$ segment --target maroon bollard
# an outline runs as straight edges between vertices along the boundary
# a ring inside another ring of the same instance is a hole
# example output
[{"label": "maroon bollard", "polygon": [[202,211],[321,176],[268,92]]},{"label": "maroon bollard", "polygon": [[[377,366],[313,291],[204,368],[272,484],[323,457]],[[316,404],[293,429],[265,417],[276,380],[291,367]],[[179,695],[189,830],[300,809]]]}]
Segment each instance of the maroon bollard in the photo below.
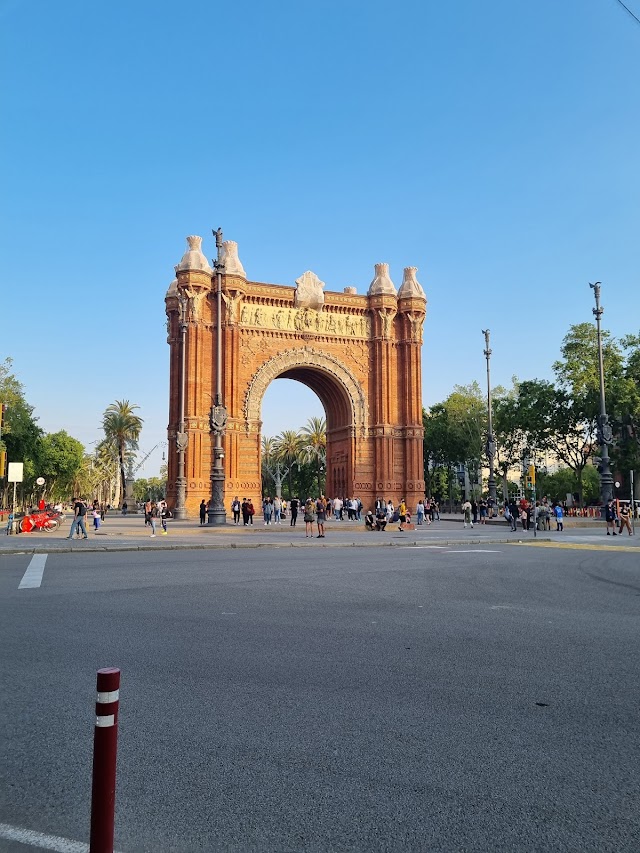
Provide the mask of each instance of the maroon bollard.
[{"label": "maroon bollard", "polygon": [[90,853],[113,853],[117,746],[120,670],[116,668],[104,668],[97,671],[97,692],[92,783]]}]

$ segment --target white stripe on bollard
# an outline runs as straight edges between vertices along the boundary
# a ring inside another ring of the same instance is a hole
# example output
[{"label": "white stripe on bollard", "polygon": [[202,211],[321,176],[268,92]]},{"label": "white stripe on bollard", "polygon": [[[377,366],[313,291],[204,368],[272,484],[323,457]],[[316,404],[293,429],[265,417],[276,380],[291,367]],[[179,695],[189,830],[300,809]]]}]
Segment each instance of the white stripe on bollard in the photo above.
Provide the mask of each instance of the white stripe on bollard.
[{"label": "white stripe on bollard", "polygon": [[119,700],[119,690],[108,692],[97,692],[97,697],[96,702],[104,704],[113,702]]},{"label": "white stripe on bollard", "polygon": [[111,714],[112,715],[101,715],[96,716],[96,727],[102,728],[114,726],[115,722],[115,715]]}]

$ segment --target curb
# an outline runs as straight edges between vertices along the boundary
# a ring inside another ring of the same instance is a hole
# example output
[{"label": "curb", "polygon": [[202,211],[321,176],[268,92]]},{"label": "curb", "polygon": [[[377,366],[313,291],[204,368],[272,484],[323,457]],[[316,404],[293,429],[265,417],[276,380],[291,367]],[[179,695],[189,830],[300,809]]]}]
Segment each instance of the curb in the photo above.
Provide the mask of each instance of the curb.
[{"label": "curb", "polygon": [[[343,542],[329,543],[298,543],[294,542],[284,543],[265,543],[191,544],[143,545],[85,546],[78,547],[64,546],[59,548],[38,546],[31,548],[20,548],[1,550],[0,556],[28,554],[105,553],[211,550],[219,550],[234,549],[243,550],[295,548],[371,548],[386,547],[395,548],[418,547],[422,549],[433,547],[454,547],[471,545],[516,544],[529,543],[529,540],[506,538],[476,539],[456,540],[440,539],[427,542],[407,539],[382,543]],[[537,542],[553,542],[552,538],[537,537]]]}]

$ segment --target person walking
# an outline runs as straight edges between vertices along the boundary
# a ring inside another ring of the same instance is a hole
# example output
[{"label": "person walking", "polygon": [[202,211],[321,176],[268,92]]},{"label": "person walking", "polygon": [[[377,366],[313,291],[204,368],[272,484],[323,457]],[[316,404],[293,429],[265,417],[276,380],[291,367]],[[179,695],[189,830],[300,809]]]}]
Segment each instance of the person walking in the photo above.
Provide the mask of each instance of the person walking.
[{"label": "person walking", "polygon": [[417,523],[418,526],[422,526],[424,521],[425,515],[425,511],[424,504],[422,500],[420,500],[417,505],[416,511]]},{"label": "person walking", "polygon": [[150,538],[155,538],[156,534],[156,524],[159,513],[157,504],[155,502],[151,502],[151,505],[149,513],[149,521],[152,531]]},{"label": "person walking", "polygon": [[273,504],[271,498],[267,497],[263,502],[263,512],[264,522],[265,526],[270,526],[273,512]]},{"label": "person walking", "polygon": [[83,501],[74,497],[72,499],[74,514],[68,539],[73,539],[76,532],[84,534],[81,538],[88,539],[85,523],[85,519],[87,508]]},{"label": "person walking", "polygon": [[167,519],[169,516],[169,511],[165,500],[161,502],[160,513],[162,532],[161,530],[162,535],[167,535]]},{"label": "person walking", "polygon": [[309,497],[305,503],[304,510],[305,532],[305,538],[313,538],[313,523],[315,519],[315,506],[313,500]]},{"label": "person walking", "polygon": [[101,522],[100,511],[98,507],[94,506],[92,513],[94,530],[94,534],[98,532]]},{"label": "person walking", "polygon": [[332,503],[333,507],[334,517],[336,521],[342,520],[342,512],[343,504],[342,500],[338,497],[334,498]]},{"label": "person walking", "polygon": [[249,516],[248,501],[246,496],[241,503],[241,512],[244,526],[248,526],[249,522]]},{"label": "person walking", "polygon": [[403,497],[400,502],[398,510],[399,516],[399,521],[398,528],[400,531],[404,531],[404,525],[406,522],[407,513],[407,509],[406,504]]},{"label": "person walking", "polygon": [[282,503],[281,499],[277,495],[273,500],[273,525],[281,525],[281,521]]},{"label": "person walking", "polygon": [[613,499],[610,499],[605,508],[605,517],[607,529],[607,535],[610,535],[610,527],[614,537],[617,535],[615,529],[616,511]]},{"label": "person walking", "polygon": [[479,507],[480,522],[483,526],[486,522],[488,511],[487,503],[483,498],[480,500]]},{"label": "person walking", "polygon": [[199,512],[200,526],[203,526],[205,523],[207,507],[204,499],[202,499],[199,508]]},{"label": "person walking", "polygon": [[290,514],[290,526],[295,527],[297,519],[299,503],[298,499],[294,497],[290,500],[289,504]]},{"label": "person walking", "polygon": [[619,533],[622,534],[623,528],[626,528],[629,536],[633,535],[631,526],[630,521],[630,513],[629,508],[626,504],[622,504],[620,508],[620,524]]},{"label": "person walking", "polygon": [[128,505],[126,501],[124,501],[122,505],[122,515],[125,516],[127,515]]},{"label": "person walking", "polygon": [[233,514],[233,520],[235,525],[239,525],[240,521],[241,507],[242,506],[237,495],[232,502],[231,507]]},{"label": "person walking", "polygon": [[247,508],[249,520],[249,525],[253,526],[254,523],[253,520],[255,513],[255,509],[252,500],[248,498],[247,503]]},{"label": "person walking", "polygon": [[563,532],[563,509],[560,504],[556,504],[554,508],[554,514],[556,521],[557,526],[556,528],[557,532]]},{"label": "person walking", "polygon": [[518,508],[517,504],[514,498],[512,498],[508,505],[509,512],[510,516],[511,530],[513,532],[517,531]]},{"label": "person walking", "polygon": [[326,505],[325,497],[321,495],[316,501],[316,514],[318,534],[316,538],[325,538]]},{"label": "person walking", "polygon": [[462,509],[464,517],[464,529],[469,525],[473,528],[472,514],[472,505],[467,498],[462,505]]},{"label": "person walking", "polygon": [[392,522],[395,510],[394,505],[390,498],[387,503],[386,512],[387,522],[390,523]]}]

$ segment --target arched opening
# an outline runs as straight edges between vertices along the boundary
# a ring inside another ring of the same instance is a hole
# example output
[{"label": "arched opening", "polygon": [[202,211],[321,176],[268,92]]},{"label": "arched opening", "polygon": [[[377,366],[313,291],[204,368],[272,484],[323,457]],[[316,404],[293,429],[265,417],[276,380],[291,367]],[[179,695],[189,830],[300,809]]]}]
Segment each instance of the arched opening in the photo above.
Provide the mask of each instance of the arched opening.
[{"label": "arched opening", "polygon": [[[262,426],[262,404],[268,388],[275,380],[284,379],[294,380],[310,389],[318,398],[323,407],[326,419],[326,454],[324,460],[325,472],[321,478],[319,469],[314,489],[328,493],[330,497],[351,495],[354,490],[354,475],[357,436],[365,437],[367,417],[364,392],[362,386],[342,361],[334,356],[308,346],[296,350],[279,353],[264,363],[253,376],[245,397],[245,415],[250,429],[253,423],[260,433]],[[262,472],[262,459],[259,466]]]},{"label": "arched opening", "polygon": [[261,407],[262,436],[275,437],[287,430],[298,430],[312,417],[326,418],[326,411],[318,396],[312,388],[291,379],[280,377],[270,383],[265,392]]}]

